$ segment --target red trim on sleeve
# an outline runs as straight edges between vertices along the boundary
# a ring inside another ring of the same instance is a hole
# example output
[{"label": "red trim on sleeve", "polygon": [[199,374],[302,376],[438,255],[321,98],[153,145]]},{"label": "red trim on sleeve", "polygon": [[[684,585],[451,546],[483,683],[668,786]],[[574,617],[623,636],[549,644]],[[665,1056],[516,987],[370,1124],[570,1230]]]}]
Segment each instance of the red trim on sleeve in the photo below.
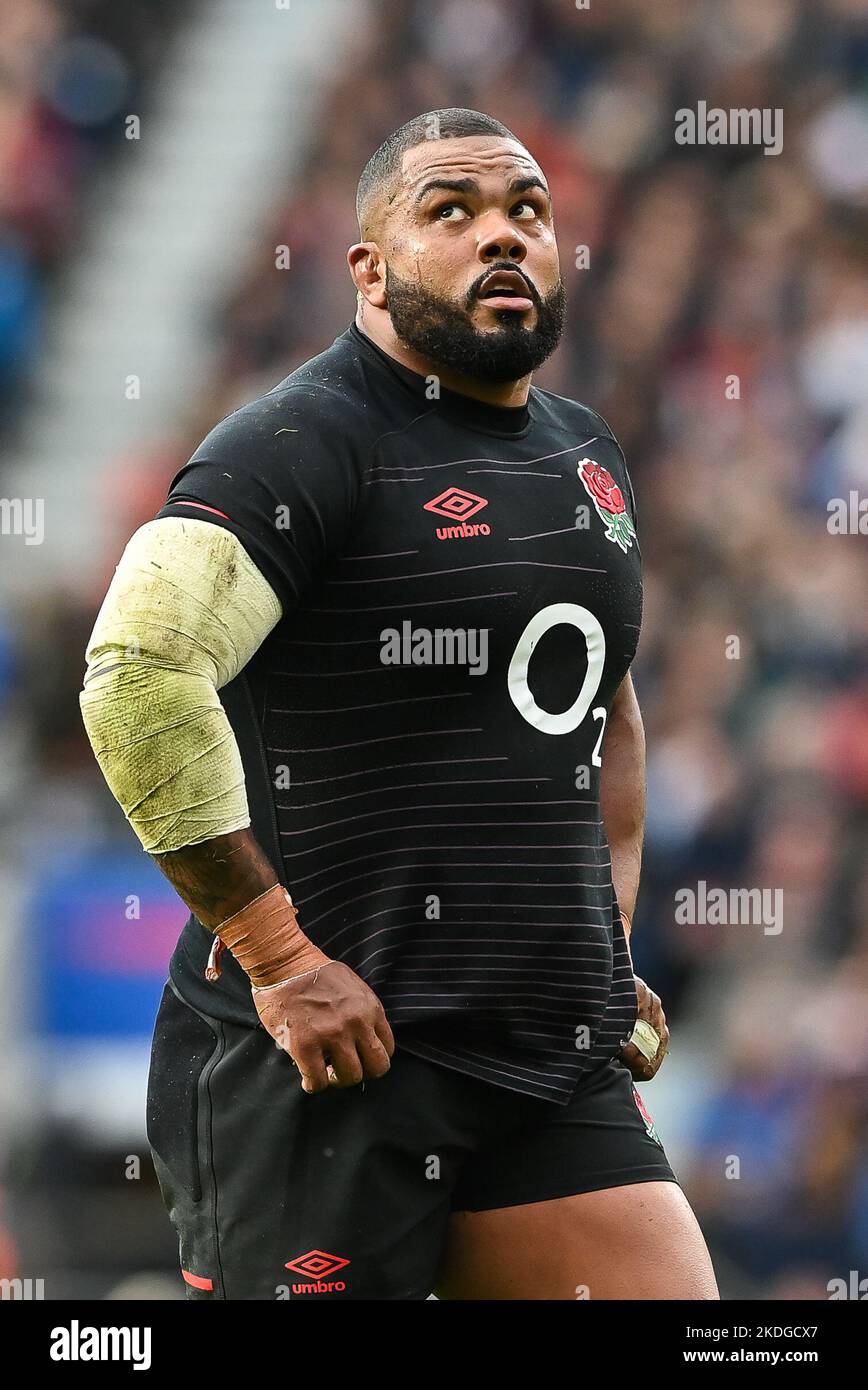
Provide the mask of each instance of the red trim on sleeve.
[{"label": "red trim on sleeve", "polygon": [[181,505],[192,506],[215,514],[228,520],[233,520],[227,514],[215,508],[197,502],[180,500],[174,501],[170,499],[170,505]]},{"label": "red trim on sleeve", "polygon": [[181,1272],[184,1279],[188,1284],[195,1288],[206,1291],[213,1291],[213,1281],[209,1278],[197,1277],[182,1267]]}]

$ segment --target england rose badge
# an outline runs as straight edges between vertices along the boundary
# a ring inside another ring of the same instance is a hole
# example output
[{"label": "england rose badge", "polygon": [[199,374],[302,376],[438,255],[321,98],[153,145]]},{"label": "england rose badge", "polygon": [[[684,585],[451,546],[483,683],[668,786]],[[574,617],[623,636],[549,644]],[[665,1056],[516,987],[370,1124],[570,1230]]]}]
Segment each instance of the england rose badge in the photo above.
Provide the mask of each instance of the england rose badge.
[{"label": "england rose badge", "polygon": [[636,533],[632,523],[626,512],[626,506],[623,494],[608,470],[591,458],[584,458],[577,465],[577,473],[594,504],[598,514],[605,527],[605,534],[608,539],[619,546],[624,552],[631,546]]}]

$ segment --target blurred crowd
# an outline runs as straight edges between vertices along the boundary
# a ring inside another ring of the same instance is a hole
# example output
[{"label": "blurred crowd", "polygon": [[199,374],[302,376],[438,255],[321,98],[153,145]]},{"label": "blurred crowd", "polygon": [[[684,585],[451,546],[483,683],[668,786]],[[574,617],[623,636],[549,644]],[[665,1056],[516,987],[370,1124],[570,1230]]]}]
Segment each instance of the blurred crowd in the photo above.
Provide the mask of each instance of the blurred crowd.
[{"label": "blurred crowd", "polygon": [[109,0],[15,0],[0,11],[0,424],[13,415],[39,349],[56,275],[86,231],[87,184],[115,140],[121,135],[126,114],[141,114],[147,78],[164,51],[174,8],[165,0],[126,0],[121,6]]},{"label": "blurred crowd", "polygon": [[[324,104],[305,170],[263,210],[261,243],[208,326],[221,344],[222,360],[198,419],[180,423],[145,456],[126,462],[117,547],[162,504],[168,482],[214,420],[275,383],[347,328],[356,306],[343,255],[355,238],[354,187],[371,150],[412,114],[453,104],[481,109],[509,125],[539,161],[551,184],[569,310],[565,343],[535,384],[589,403],[606,417],[623,444],[636,490],[646,590],[645,622],[634,674],[648,734],[649,815],[643,888],[635,924],[635,967],[662,997],[675,1038],[687,1045],[686,1160],[680,1172],[731,1291],[754,1297],[827,1297],[828,1280],[868,1269],[868,507],[859,533],[858,499],[868,498],[868,17],[863,0],[610,0],[582,9],[567,0],[381,0]],[[46,268],[67,253],[78,185],[94,156],[93,124],[75,118],[0,29],[0,119],[0,390],[12,356],[24,371]],[[83,647],[95,613],[51,604],[30,617],[29,635],[8,658],[23,670],[29,756],[88,787],[90,824],[107,827],[117,820],[77,719]],[[707,105],[783,111],[783,151],[767,156],[759,145],[676,145],[675,111]],[[676,893],[698,886],[782,889],[782,930],[676,921]],[[126,80],[152,46],[140,40],[134,57],[114,34],[96,87]],[[19,5],[53,46],[75,43],[47,0]],[[40,624],[52,624],[63,659],[47,670],[35,657]],[[849,504],[849,531],[829,529],[833,499]],[[23,140],[38,151],[37,175],[20,172]],[[275,247],[289,244],[292,270],[275,269]]]}]

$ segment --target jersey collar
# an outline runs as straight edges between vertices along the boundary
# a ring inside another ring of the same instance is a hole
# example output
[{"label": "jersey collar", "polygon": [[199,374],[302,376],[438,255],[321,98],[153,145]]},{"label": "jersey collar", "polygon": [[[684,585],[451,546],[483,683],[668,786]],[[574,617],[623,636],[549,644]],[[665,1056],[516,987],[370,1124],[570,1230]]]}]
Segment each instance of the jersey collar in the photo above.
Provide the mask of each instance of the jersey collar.
[{"label": "jersey collar", "polygon": [[[528,433],[532,423],[532,416],[528,404],[516,407],[495,406],[441,386],[439,399],[428,402],[432,407],[440,409],[451,418],[478,432],[503,437],[519,438]],[[426,402],[426,377],[408,368],[376,345],[353,321],[344,336],[369,358],[384,366],[398,379],[411,389],[417,400]]]}]

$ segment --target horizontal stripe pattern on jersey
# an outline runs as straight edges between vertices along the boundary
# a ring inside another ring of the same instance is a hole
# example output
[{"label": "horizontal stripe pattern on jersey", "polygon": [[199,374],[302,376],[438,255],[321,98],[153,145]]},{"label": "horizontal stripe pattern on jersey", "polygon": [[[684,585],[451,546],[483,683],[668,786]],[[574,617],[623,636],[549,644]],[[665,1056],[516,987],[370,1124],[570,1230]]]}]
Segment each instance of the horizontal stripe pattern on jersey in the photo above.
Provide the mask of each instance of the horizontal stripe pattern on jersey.
[{"label": "horizontal stripe pattern on jersey", "polygon": [[[378,992],[400,1044],[426,1058],[515,1090],[565,1103],[581,1076],[618,1051],[636,1019],[635,986],[612,883],[611,858],[600,808],[600,779],[610,705],[635,653],[641,619],[641,570],[632,490],[621,451],[604,421],[584,406],[532,387],[526,408],[494,407],[445,390],[429,400],[430,382],[381,352],[354,324],[332,347],[216,427],[177,476],[161,515],[200,516],[235,532],[280,596],[284,616],[240,676],[220,693],[244,759],[252,827],[293,896],[302,928],[326,953],[347,963]],[[201,977],[211,936],[191,917],[172,961],[173,979],[193,1005],[231,1021],[256,1022],[246,978],[233,961],[215,986]]]}]

